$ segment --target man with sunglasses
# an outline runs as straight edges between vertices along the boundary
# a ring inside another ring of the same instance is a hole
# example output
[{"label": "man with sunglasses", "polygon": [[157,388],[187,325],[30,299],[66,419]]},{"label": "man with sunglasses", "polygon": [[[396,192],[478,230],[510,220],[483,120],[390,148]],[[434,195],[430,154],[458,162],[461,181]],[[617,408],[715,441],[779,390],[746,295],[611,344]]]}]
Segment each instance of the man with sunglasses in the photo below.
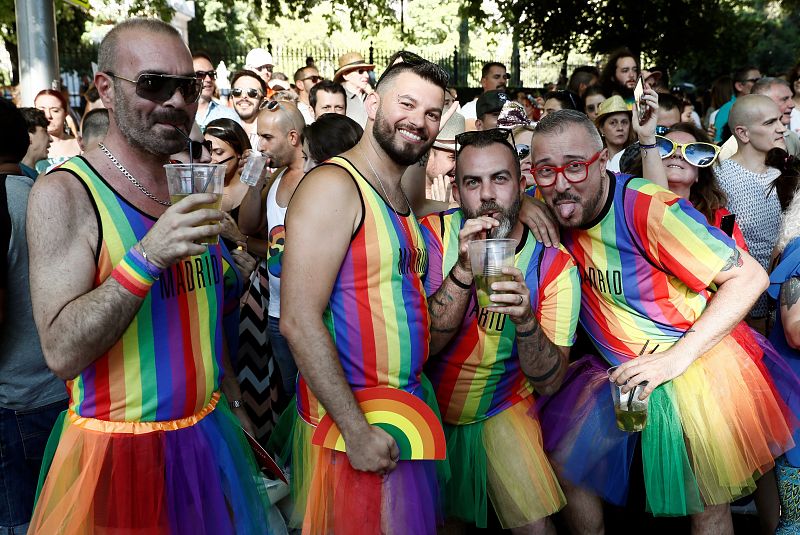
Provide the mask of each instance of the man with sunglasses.
[{"label": "man with sunglasses", "polygon": [[312,88],[321,82],[323,79],[319,74],[317,68],[312,65],[301,68],[296,71],[294,75],[294,81],[297,89],[298,99],[297,106],[304,118],[307,125],[313,123],[315,118],[313,109],[310,103],[309,95]]},{"label": "man with sunglasses", "polygon": [[258,149],[257,119],[260,108],[266,97],[267,85],[257,73],[249,70],[243,70],[235,72],[231,80],[231,96],[234,108],[240,119],[240,123],[248,135],[253,149]]},{"label": "man with sunglasses", "polygon": [[[352,392],[371,386],[399,389],[430,402],[433,395],[420,373],[429,351],[428,312],[422,278],[428,263],[422,234],[400,183],[404,170],[426,155],[439,130],[448,75],[432,62],[404,60],[389,67],[365,102],[368,118],[366,130],[356,147],[309,171],[294,193],[286,214],[286,239],[281,276],[281,330],[290,346],[300,372],[297,387],[297,418],[294,429],[297,448],[308,448],[312,431],[327,412],[342,432],[347,454],[317,447],[313,473],[295,470],[295,503],[306,504],[304,530],[310,533],[374,533],[381,532],[435,534],[438,493],[435,465],[429,460],[402,460],[396,441],[379,427],[369,425]],[[316,482],[305,497],[302,490],[312,478]],[[344,484],[327,484],[334,477]]]},{"label": "man with sunglasses", "polygon": [[[540,416],[547,447],[567,497],[566,518],[574,533],[603,533],[602,498],[618,505],[626,505],[630,466],[640,436],[647,509],[657,516],[691,516],[692,533],[733,533],[729,502],[754,490],[754,481],[772,466],[774,457],[789,448],[791,429],[768,372],[760,364],[763,353],[741,321],[768,283],[765,271],[726,235],[714,227],[684,199],[642,178],[621,179],[604,169],[608,156],[596,129],[583,113],[562,109],[544,118],[537,126],[532,145],[534,177],[543,196],[561,226],[562,243],[575,259],[582,277],[580,321],[600,356],[587,356],[574,363],[560,391],[540,402]],[[645,387],[639,398],[650,401],[646,424],[641,435],[618,430],[608,382],[609,378],[626,394],[637,384]]]},{"label": "man with sunglasses", "polygon": [[[526,186],[515,147],[509,141],[509,129],[495,129],[459,135],[454,196],[461,208],[431,215],[421,221],[429,256],[429,270],[425,282],[431,321],[431,357],[425,369],[434,387],[445,426],[452,475],[444,492],[447,516],[486,528],[489,497],[502,527],[524,533],[549,533],[553,528],[548,517],[562,508],[566,502],[544,451],[538,421],[528,415],[534,404],[533,390],[548,395],[558,390],[567,368],[569,350],[574,341],[580,302],[580,283],[575,263],[563,247],[546,248],[518,218]],[[494,283],[491,307],[479,308],[468,252],[469,241],[486,238],[510,238],[517,242],[514,267],[502,269],[508,280]]]},{"label": "man with sunglasses", "polygon": [[268,84],[272,77],[274,66],[274,62],[272,54],[268,51],[262,48],[254,48],[248,52],[245,61],[244,69],[252,71],[258,74],[260,78],[264,81],[264,84]]},{"label": "man with sunglasses", "polygon": [[235,111],[227,106],[220,104],[215,98],[217,73],[214,69],[210,58],[205,52],[197,52],[193,54],[193,68],[198,79],[202,80],[202,88],[198,102],[198,109],[195,119],[202,130],[204,130],[206,125],[213,120],[220,118],[228,118],[240,122],[238,117]]},{"label": "man with sunglasses", "polygon": [[[269,158],[267,166],[276,169],[268,184],[264,178],[248,190],[239,207],[239,225],[242,232],[249,235],[258,235],[266,230],[268,242],[267,259],[269,274],[270,297],[268,312],[268,323],[272,346],[281,374],[286,399],[292,398],[297,372],[297,367],[291,351],[279,329],[279,322],[281,315],[281,260],[285,239],[284,222],[287,206],[304,174],[303,131],[305,124],[302,115],[294,105],[288,102],[266,101],[259,113],[257,123],[257,130],[259,138],[257,149]],[[263,190],[268,185],[269,189],[264,203]]]},{"label": "man with sunglasses", "polygon": [[364,102],[367,96],[374,91],[370,83],[370,72],[374,70],[374,65],[366,62],[361,54],[357,52],[348,52],[340,57],[338,62],[339,67],[334,74],[333,81],[342,84],[347,93],[346,115],[365,128],[367,120],[367,115]]},{"label": "man with sunglasses", "polygon": [[171,153],[181,152],[194,119],[201,87],[182,37],[172,26],[156,19],[129,19],[113,27],[100,44],[94,82],[112,121],[101,148],[62,164],[57,170],[38,179],[29,199],[29,248],[33,310],[48,365],[67,385],[71,403],[50,440],[58,446],[43,466],[43,482],[29,534],[95,532],[118,533],[165,533],[208,532],[232,534],[269,532],[264,495],[253,456],[229,405],[241,397],[227,354],[222,325],[224,284],[221,245],[197,245],[201,239],[219,234],[223,212],[208,207],[219,201],[211,194],[193,194],[171,206],[164,167]]},{"label": "man with sunglasses", "polygon": [[733,87],[734,93],[730,100],[721,106],[716,115],[714,123],[714,142],[719,143],[724,142],[723,133],[728,123],[728,117],[732,107],[737,98],[750,94],[753,86],[761,77],[760,69],[755,66],[749,66],[738,69],[733,75]]}]

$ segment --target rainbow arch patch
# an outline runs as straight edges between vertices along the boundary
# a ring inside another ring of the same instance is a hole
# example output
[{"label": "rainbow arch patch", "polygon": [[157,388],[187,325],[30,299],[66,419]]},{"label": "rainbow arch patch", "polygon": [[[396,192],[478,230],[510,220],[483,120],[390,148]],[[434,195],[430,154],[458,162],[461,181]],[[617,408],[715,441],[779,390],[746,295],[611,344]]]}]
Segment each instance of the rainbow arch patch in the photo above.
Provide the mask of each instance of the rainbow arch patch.
[{"label": "rainbow arch patch", "polygon": [[[446,446],[444,434],[441,424],[432,409],[421,399],[403,390],[386,387],[371,387],[353,393],[368,423],[380,427],[395,439],[400,451],[400,460],[441,460],[446,458]],[[339,429],[328,413],[322,419],[312,437],[312,444],[339,451],[346,452],[346,445]]]}]

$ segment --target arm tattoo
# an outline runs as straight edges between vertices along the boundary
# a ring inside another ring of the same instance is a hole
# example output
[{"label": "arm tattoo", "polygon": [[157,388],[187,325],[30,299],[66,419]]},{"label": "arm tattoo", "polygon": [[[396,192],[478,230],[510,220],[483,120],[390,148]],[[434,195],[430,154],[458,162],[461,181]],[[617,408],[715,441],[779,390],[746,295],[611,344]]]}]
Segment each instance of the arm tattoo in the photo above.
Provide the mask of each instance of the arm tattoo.
[{"label": "arm tattoo", "polygon": [[736,248],[726,263],[723,267],[721,271],[727,271],[734,267],[743,267],[743,260],[740,251]]},{"label": "arm tattoo", "polygon": [[793,277],[782,284],[780,295],[780,302],[781,306],[785,306],[788,311],[800,298],[800,278],[796,277]]}]

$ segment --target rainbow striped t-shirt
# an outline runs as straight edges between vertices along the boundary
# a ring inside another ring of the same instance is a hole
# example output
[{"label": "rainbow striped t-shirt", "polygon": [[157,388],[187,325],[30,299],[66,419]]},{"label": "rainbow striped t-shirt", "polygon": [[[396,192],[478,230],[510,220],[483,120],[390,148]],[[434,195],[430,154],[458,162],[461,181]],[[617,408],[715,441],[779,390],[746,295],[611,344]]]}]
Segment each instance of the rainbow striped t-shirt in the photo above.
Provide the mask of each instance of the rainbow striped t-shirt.
[{"label": "rainbow striped t-shirt", "polygon": [[582,285],[581,322],[604,358],[615,365],[645,353],[661,352],[672,346],[695,322],[703,312],[712,293],[710,287],[714,279],[735,252],[735,242],[717,228],[710,225],[702,214],[693,208],[690,202],[644,179],[637,178],[621,181],[608,172],[610,182],[608,198],[599,216],[581,229],[562,229],[562,242],[579,267]]},{"label": "rainbow striped t-shirt", "polygon": [[[224,267],[220,245],[212,245],[201,255],[184,259],[164,271],[147,294],[140,308],[121,338],[67,385],[70,395],[70,409],[81,416],[113,421],[162,421],[180,419],[200,412],[219,388],[221,376]],[[143,237],[157,221],[121,197],[83,157],[75,157],[59,167],[59,171],[70,172],[83,183],[94,206],[99,234],[94,287],[101,286],[131,247]]]},{"label": "rainbow striped t-shirt", "polygon": [[[505,315],[478,308],[474,287],[461,328],[440,354],[430,356],[425,372],[433,384],[444,422],[453,425],[469,424],[491,417],[531,395],[532,388],[521,370],[518,354],[515,324]],[[580,303],[580,287],[577,269],[573,260],[563,247],[546,249],[526,226],[515,254],[515,266],[521,270],[531,291],[531,305],[544,332],[555,345],[571,346],[574,341]],[[460,208],[425,217],[421,222],[429,254],[429,271],[424,285],[430,297],[436,292],[458,259],[458,234],[465,220]]]},{"label": "rainbow striped t-shirt", "polygon": [[[413,213],[397,214],[348,160],[336,156],[322,165],[339,165],[350,174],[359,192],[363,209],[362,220],[353,236],[334,284],[323,320],[334,342],[346,379],[353,390],[378,386],[389,386],[420,395],[420,375],[429,350],[429,324],[427,303],[422,277],[428,267],[428,258],[421,232]],[[317,425],[326,412],[300,374],[297,384],[297,407],[299,415],[308,423]]]}]

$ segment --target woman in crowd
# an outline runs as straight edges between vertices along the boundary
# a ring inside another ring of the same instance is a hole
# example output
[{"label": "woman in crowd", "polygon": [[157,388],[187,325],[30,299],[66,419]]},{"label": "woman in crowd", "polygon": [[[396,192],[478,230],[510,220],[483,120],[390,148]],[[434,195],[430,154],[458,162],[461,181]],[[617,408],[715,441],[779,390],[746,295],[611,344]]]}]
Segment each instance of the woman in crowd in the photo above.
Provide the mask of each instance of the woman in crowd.
[{"label": "woman in crowd", "polygon": [[226,165],[222,206],[225,216],[222,222],[223,229],[220,235],[230,250],[242,249],[255,257],[257,263],[244,284],[245,293],[242,297],[238,330],[238,351],[231,359],[241,380],[245,406],[256,432],[256,439],[265,442],[285,404],[285,400],[279,400],[281,385],[270,347],[267,325],[268,287],[268,274],[266,265],[267,241],[263,236],[244,235],[237,225],[239,206],[249,186],[238,179],[244,154],[250,147],[249,139],[243,128],[236,122],[226,118],[209,121],[205,131],[205,141],[210,142],[211,162]]},{"label": "woman in crowd", "polygon": [[[727,75],[723,75],[715,79],[712,83],[710,98],[710,102],[704,118],[706,127],[711,130],[715,122],[717,111],[726,103],[731,100],[733,92],[733,82],[731,76]],[[714,136],[709,132],[710,138]]]},{"label": "woman in crowd", "polygon": [[615,94],[601,103],[595,123],[603,138],[609,153],[608,169],[614,172],[619,172],[619,161],[623,150],[634,141],[634,131],[631,125],[632,114],[621,96]]},{"label": "woman in crowd", "polygon": [[580,97],[572,92],[567,90],[560,90],[547,93],[544,98],[544,112],[542,116],[543,117],[555,111],[566,109],[576,110],[580,111],[583,110],[583,104]]},{"label": "woman in crowd", "polygon": [[303,151],[305,158],[305,172],[309,171],[321,163],[352,148],[361,138],[363,130],[359,124],[345,115],[333,114],[323,114],[313,123],[304,128],[304,144]]},{"label": "woman in crowd", "polygon": [[39,92],[34,99],[34,106],[38,109],[42,110],[48,120],[48,126],[47,131],[51,138],[51,142],[47,160],[40,161],[36,166],[37,171],[42,172],[54,165],[62,163],[68,159],[79,154],[81,150],[76,136],[77,132],[72,132],[69,128],[66,121],[68,104],[62,93],[54,90],[46,89]]},{"label": "woman in crowd", "polygon": [[637,59],[629,49],[622,48],[612,53],[602,71],[600,77],[600,84],[606,97],[610,97],[614,95],[618,95],[622,97],[629,109],[631,109],[633,102],[633,90],[636,85],[639,73],[639,68]]},{"label": "woman in crowd", "polygon": [[590,86],[585,92],[583,97],[584,101],[584,111],[591,121],[595,121],[597,117],[600,105],[606,98],[601,87],[597,86]]},{"label": "woman in crowd", "polygon": [[[706,133],[691,122],[682,122],[673,126],[665,136],[656,138],[663,171],[669,189],[674,193],[690,201],[697,210],[703,214],[711,225],[731,231],[734,239],[739,247],[746,251],[747,249],[742,233],[735,221],[724,225],[728,228],[723,228],[723,222],[734,219],[726,208],[728,198],[718,184],[712,169],[719,153],[719,148],[712,144]],[[656,176],[646,176],[652,174],[643,170],[641,157],[637,155],[628,171],[635,176],[642,176],[656,182],[664,182]]]}]

